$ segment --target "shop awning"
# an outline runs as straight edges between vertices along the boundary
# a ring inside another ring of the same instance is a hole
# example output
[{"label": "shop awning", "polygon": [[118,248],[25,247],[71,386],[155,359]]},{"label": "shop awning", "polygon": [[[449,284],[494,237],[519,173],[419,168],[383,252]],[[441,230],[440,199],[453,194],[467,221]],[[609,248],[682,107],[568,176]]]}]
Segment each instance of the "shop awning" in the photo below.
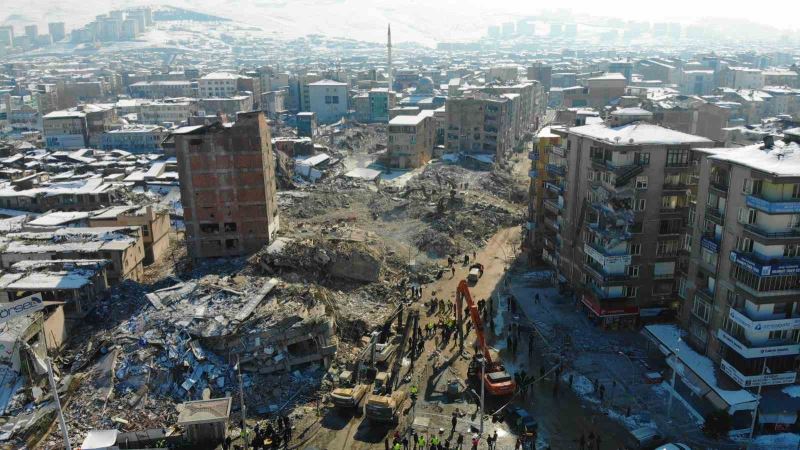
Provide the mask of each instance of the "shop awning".
[{"label": "shop awning", "polygon": [[596,316],[605,318],[606,317],[634,316],[639,314],[639,306],[605,305],[602,305],[597,301],[583,294],[582,299],[582,303],[593,312]]}]

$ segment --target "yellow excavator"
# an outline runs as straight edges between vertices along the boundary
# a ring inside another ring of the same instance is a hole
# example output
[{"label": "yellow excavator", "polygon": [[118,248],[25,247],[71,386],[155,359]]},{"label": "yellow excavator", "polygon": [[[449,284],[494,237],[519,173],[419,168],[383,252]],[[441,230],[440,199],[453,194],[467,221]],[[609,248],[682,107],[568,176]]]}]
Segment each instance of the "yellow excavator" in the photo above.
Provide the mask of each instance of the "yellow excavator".
[{"label": "yellow excavator", "polygon": [[404,327],[401,341],[390,372],[381,372],[376,375],[373,392],[368,397],[365,408],[365,415],[367,420],[382,423],[389,423],[395,421],[403,404],[408,397],[408,392],[397,389],[396,384],[406,350],[406,346],[410,336],[416,328],[418,323],[418,314],[409,312],[409,316]]}]

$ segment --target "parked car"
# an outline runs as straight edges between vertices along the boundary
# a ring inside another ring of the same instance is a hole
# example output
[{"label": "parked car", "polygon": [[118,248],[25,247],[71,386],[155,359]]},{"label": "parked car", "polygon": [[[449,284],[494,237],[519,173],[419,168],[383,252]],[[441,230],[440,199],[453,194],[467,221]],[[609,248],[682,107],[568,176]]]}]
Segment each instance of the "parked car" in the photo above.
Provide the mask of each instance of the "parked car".
[{"label": "parked car", "polygon": [[691,450],[691,449],[688,445],[680,443],[669,443],[664,445],[657,448],[656,450]]},{"label": "parked car", "polygon": [[530,413],[521,407],[511,407],[508,412],[508,421],[514,428],[518,432],[522,435],[531,436],[536,433],[538,426],[537,421],[532,417]]}]

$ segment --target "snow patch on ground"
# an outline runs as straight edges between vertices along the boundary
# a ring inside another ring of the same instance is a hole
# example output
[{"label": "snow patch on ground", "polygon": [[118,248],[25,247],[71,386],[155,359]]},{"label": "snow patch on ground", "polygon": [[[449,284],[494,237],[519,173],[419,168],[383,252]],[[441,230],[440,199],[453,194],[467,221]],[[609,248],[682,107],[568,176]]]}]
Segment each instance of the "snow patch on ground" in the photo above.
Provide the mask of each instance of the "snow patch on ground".
[{"label": "snow patch on ground", "polygon": [[594,386],[592,382],[587,377],[573,372],[569,372],[562,375],[562,381],[568,384],[570,375],[573,376],[573,380],[571,388],[579,397],[586,398],[594,392]]},{"label": "snow patch on ground", "polygon": [[782,392],[790,396],[791,397],[796,398],[800,397],[800,385],[791,385],[782,389]]},{"label": "snow patch on ground", "polygon": [[773,449],[777,450],[782,449],[796,449],[800,443],[800,435],[793,433],[783,433],[779,434],[758,436],[753,442],[753,446],[748,448],[756,448]]}]

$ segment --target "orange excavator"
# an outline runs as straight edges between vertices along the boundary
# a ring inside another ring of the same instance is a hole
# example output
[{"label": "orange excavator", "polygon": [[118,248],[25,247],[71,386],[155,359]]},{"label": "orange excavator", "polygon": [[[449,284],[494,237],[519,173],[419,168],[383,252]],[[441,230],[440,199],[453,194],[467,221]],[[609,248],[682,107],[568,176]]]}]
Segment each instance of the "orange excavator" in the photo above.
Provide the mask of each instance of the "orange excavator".
[{"label": "orange excavator", "polygon": [[462,314],[464,301],[466,301],[471,319],[476,333],[476,339],[482,352],[482,359],[477,352],[469,364],[468,373],[471,380],[480,383],[482,372],[485,389],[491,396],[505,396],[512,395],[516,389],[516,382],[499,360],[493,360],[485,340],[484,328],[480,313],[471,296],[467,281],[462,279],[457,287],[456,298],[460,340],[463,344],[463,319]]}]

